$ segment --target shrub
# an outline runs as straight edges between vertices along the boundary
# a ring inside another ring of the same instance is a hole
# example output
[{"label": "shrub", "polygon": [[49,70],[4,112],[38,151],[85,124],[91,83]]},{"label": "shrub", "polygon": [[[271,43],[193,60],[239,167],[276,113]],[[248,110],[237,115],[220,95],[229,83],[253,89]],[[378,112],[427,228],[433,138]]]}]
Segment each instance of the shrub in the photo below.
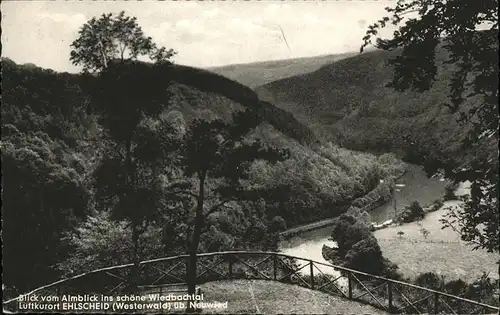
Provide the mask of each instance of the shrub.
[{"label": "shrub", "polygon": [[446,201],[451,200],[457,200],[457,195],[456,197],[455,192],[456,188],[457,190],[458,184],[454,183],[449,183],[445,188],[444,200]]},{"label": "shrub", "polygon": [[371,233],[368,227],[361,223],[356,220],[356,218],[350,215],[343,214],[334,220],[332,233],[331,235],[333,239],[337,242],[338,247],[341,254],[345,254],[353,245],[362,240],[371,236]]},{"label": "shrub", "polygon": [[436,199],[431,205],[428,209],[428,212],[431,212],[439,210],[444,204],[443,200],[441,199]]},{"label": "shrub", "polygon": [[268,232],[273,233],[277,233],[285,231],[287,228],[285,220],[280,216],[275,216],[271,221],[268,228]]},{"label": "shrub", "polygon": [[430,231],[422,227],[419,231],[420,231],[424,238],[427,239],[427,238],[430,233]]},{"label": "shrub", "polygon": [[379,246],[375,237],[371,236],[361,240],[353,245],[351,249],[346,253],[345,258],[345,266],[349,268],[365,272],[367,273],[379,275],[383,273],[383,259],[381,250]]},{"label": "shrub", "polygon": [[[73,231],[67,233],[63,239],[72,249],[67,258],[56,266],[66,276],[87,272],[95,269],[124,264],[132,262],[133,253],[132,234],[130,223],[124,220],[120,221],[113,221],[109,212],[100,212],[90,216]],[[140,236],[139,243],[141,244],[140,251],[140,256],[142,260],[156,258],[163,252],[165,247],[162,243],[163,234],[161,228],[151,226]]]},{"label": "shrub", "polygon": [[335,219],[332,232],[332,238],[337,242],[338,248],[334,253],[343,263],[343,265],[349,268],[377,275],[388,275],[394,278],[399,278],[397,272],[398,266],[383,258],[381,250],[375,237],[371,234],[370,227],[366,224],[358,221],[354,216],[344,214]]},{"label": "shrub", "polygon": [[450,294],[460,296],[464,294],[467,290],[468,288],[468,284],[459,278],[458,280],[454,280],[447,282],[444,286],[444,291]]},{"label": "shrub", "polygon": [[410,206],[405,207],[405,209],[397,216],[396,221],[401,222],[409,223],[422,218],[426,215],[423,209],[417,201],[413,201]]},{"label": "shrub", "polygon": [[415,279],[414,283],[417,285],[431,289],[437,290],[441,290],[444,286],[444,278],[435,273],[431,272],[421,274]]}]

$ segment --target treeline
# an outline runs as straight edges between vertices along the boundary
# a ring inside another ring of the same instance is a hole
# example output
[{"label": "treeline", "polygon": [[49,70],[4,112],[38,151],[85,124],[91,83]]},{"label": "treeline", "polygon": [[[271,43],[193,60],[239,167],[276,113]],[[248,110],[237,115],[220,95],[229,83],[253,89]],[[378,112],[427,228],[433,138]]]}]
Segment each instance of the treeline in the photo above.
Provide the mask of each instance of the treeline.
[{"label": "treeline", "polygon": [[[94,76],[59,73],[38,68],[18,66],[9,60],[2,59],[3,75],[2,134],[4,245],[4,284],[21,292],[67,275],[120,263],[131,262],[134,249],[134,232],[126,216],[118,216],[108,211],[118,200],[105,197],[122,182],[115,161],[124,153],[104,128],[103,119],[126,134],[128,124],[114,124],[112,115],[105,117],[99,110],[99,100],[89,94],[96,86]],[[200,240],[199,251],[258,248],[275,249],[278,232],[288,227],[338,215],[347,210],[350,202],[374,189],[380,180],[399,173],[401,165],[393,156],[378,157],[372,155],[352,152],[327,144],[313,148],[300,144],[304,139],[297,136],[297,122],[275,117],[280,111],[267,104],[269,120],[256,108],[262,123],[245,137],[249,143],[259,141],[267,146],[291,152],[287,159],[271,164],[260,161],[253,162],[244,187],[259,193],[257,197],[234,201],[209,215]],[[215,84],[221,78],[213,77],[215,85],[195,85],[196,75],[189,73],[190,81],[175,79],[179,74],[163,81],[164,73],[139,67],[130,74],[131,82],[141,81],[154,97],[161,101],[161,112],[151,118],[138,117],[137,143],[143,145],[137,153],[148,159],[160,153],[154,143],[170,133],[181,136],[191,129],[195,121],[213,121],[218,119],[230,124],[236,113],[243,111],[251,104],[251,95],[242,91],[240,98],[233,90],[227,97],[225,89]],[[138,254],[143,259],[185,252],[190,225],[183,211],[193,206],[185,199],[172,199],[171,195],[165,194],[158,197],[164,211],[143,227],[137,241],[141,246]],[[140,166],[142,179],[148,179],[154,169],[146,159]],[[179,171],[173,168],[164,173],[173,178],[179,175]],[[111,109],[121,113],[132,109],[119,106]],[[115,90],[118,96],[121,89],[140,88],[132,85]],[[215,182],[207,185],[210,190],[219,184]],[[109,167],[102,168],[102,163],[108,159]],[[155,85],[147,83],[156,76]],[[207,74],[197,82],[206,82]],[[287,137],[282,130],[298,138]],[[153,200],[148,197],[143,200],[147,203]],[[235,87],[226,82],[227,89]]]}]

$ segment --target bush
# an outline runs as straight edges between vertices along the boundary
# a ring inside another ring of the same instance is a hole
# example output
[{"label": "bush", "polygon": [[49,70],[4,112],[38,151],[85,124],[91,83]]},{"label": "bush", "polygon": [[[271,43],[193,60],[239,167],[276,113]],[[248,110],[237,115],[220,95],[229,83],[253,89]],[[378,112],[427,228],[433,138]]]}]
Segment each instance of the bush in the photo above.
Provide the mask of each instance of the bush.
[{"label": "bush", "polygon": [[383,259],[381,250],[379,246],[375,237],[369,236],[354,244],[350,250],[346,253],[345,258],[345,267],[361,271],[372,274],[379,275],[383,273]]},{"label": "bush", "polygon": [[398,266],[383,258],[381,250],[375,237],[371,234],[370,227],[366,224],[357,220],[356,218],[350,215],[344,214],[334,220],[332,234],[332,238],[337,242],[338,248],[335,254],[343,263],[343,265],[349,268],[377,275],[387,275],[398,280],[400,276],[397,272]]},{"label": "bush", "polygon": [[428,209],[428,212],[431,212],[439,210],[444,204],[443,200],[441,199],[436,199],[431,205]]},{"label": "bush", "polygon": [[453,183],[449,183],[445,188],[444,201],[452,200],[456,200],[458,199],[456,195],[455,194],[455,190],[457,189],[458,185],[459,184]]},{"label": "bush", "polygon": [[400,213],[396,219],[396,221],[401,222],[407,223],[412,222],[418,219],[422,219],[425,215],[425,213],[423,209],[417,201],[413,201],[410,206],[405,207],[405,209]]},{"label": "bush", "polygon": [[438,275],[438,274],[432,272],[429,272],[421,274],[415,279],[414,283],[417,285],[431,289],[437,290],[440,291],[443,289],[444,285],[444,277]]},{"label": "bush", "polygon": [[[66,276],[87,272],[100,268],[130,263],[133,261],[133,255],[132,232],[129,222],[124,220],[120,221],[112,220],[110,212],[100,212],[94,215],[88,216],[86,221],[82,222],[75,230],[67,234],[63,239],[72,249],[67,258],[56,266]],[[162,243],[163,236],[162,229],[151,226],[139,238],[141,260],[157,258],[160,253],[164,252],[165,247]]]},{"label": "bush", "polygon": [[268,228],[268,232],[271,233],[277,233],[285,231],[287,229],[285,220],[280,216],[275,216],[270,223]]},{"label": "bush", "polygon": [[458,296],[462,296],[467,290],[468,288],[468,284],[459,278],[458,280],[454,280],[447,282],[444,286],[444,291],[450,294]]},{"label": "bush", "polygon": [[371,233],[368,227],[361,223],[356,220],[356,218],[350,215],[343,214],[334,220],[332,234],[331,233],[332,239],[336,241],[340,252],[343,256],[348,251],[358,242],[362,240],[371,236]]}]

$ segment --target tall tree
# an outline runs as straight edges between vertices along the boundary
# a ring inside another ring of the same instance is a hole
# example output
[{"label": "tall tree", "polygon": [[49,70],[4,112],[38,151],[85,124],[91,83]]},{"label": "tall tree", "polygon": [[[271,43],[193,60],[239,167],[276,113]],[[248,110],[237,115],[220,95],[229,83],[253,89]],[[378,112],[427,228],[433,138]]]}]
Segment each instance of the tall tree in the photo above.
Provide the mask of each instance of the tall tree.
[{"label": "tall tree", "polygon": [[390,85],[399,91],[413,89],[424,92],[432,86],[437,73],[435,57],[437,47],[443,47],[448,53],[447,63],[454,65],[455,70],[450,81],[449,103],[445,105],[453,112],[459,113],[461,122],[468,125],[470,133],[460,149],[473,151],[473,156],[461,161],[456,161],[450,156],[437,158],[433,157],[435,168],[444,169],[446,177],[458,182],[469,180],[472,184],[470,197],[466,200],[464,210],[451,210],[443,221],[445,227],[450,227],[461,234],[462,239],[480,248],[498,252],[499,248],[498,172],[498,150],[490,150],[498,145],[498,0],[469,1],[465,0],[400,0],[395,7],[385,9],[390,14],[368,28],[361,51],[372,42],[372,38],[378,35],[378,30],[390,23],[399,26],[391,39],[376,38],[376,47],[387,50],[401,49],[401,54],[391,61],[396,73]]},{"label": "tall tree", "polygon": [[[149,37],[145,37],[135,17],[129,18],[122,11],[118,16],[103,14],[99,19],[93,18],[83,25],[76,40],[72,43],[71,60],[74,65],[83,65],[83,72],[98,71],[97,78],[90,77],[87,87],[100,118],[100,123],[104,128],[104,139],[108,140],[108,151],[101,155],[101,160],[94,173],[97,191],[96,195],[102,206],[109,208],[119,217],[128,219],[131,223],[134,252],[133,259],[135,266],[132,277],[135,284],[140,258],[139,237],[148,221],[155,218],[165,186],[160,180],[166,176],[168,156],[175,146],[176,141],[171,135],[173,130],[166,121],[158,120],[158,116],[168,103],[170,94],[166,91],[170,82],[171,65],[167,60],[175,54],[172,49],[158,48]],[[149,56],[155,64],[149,64],[136,60],[141,56]]]},{"label": "tall tree", "polygon": [[175,171],[173,152],[178,148],[180,138],[176,136],[175,129],[165,120],[158,117],[170,97],[167,89],[169,82],[169,66],[139,63],[123,64],[110,64],[101,74],[95,84],[92,94],[100,112],[100,123],[104,127],[103,138],[107,143],[107,149],[100,158],[100,162],[94,172],[96,195],[102,209],[110,209],[117,219],[126,219],[130,221],[132,230],[133,260],[136,267],[132,276],[135,284],[139,262],[141,258],[139,239],[151,220],[162,220],[161,211],[178,209],[181,201],[168,192],[172,189],[179,189],[185,185],[172,181],[177,178]]},{"label": "tall tree", "polygon": [[142,56],[148,56],[152,61],[160,63],[167,61],[177,53],[174,50],[163,47],[159,47],[153,42],[151,37],[146,37],[137,22],[137,18],[126,16],[124,10],[115,16],[111,13],[107,14],[103,14],[97,19],[94,17],[85,23],[79,31],[79,36],[71,45],[72,49],[70,59],[74,65],[83,65],[83,72],[89,72],[100,71],[108,67],[109,63],[114,60],[126,61],[127,60],[136,60]]},{"label": "tall tree", "polygon": [[258,141],[252,142],[245,140],[245,136],[259,124],[258,116],[253,112],[248,110],[233,115],[231,123],[226,123],[220,120],[205,121],[201,120],[194,121],[184,138],[184,143],[181,153],[181,164],[186,176],[193,178],[196,187],[191,194],[196,201],[194,215],[192,219],[194,224],[188,242],[188,249],[189,259],[187,273],[188,293],[194,295],[197,276],[197,253],[201,235],[206,226],[206,220],[208,216],[229,206],[232,201],[254,198],[258,195],[244,184],[249,178],[250,167],[255,160],[263,160],[271,162],[282,160],[287,157],[287,152],[267,147]]}]

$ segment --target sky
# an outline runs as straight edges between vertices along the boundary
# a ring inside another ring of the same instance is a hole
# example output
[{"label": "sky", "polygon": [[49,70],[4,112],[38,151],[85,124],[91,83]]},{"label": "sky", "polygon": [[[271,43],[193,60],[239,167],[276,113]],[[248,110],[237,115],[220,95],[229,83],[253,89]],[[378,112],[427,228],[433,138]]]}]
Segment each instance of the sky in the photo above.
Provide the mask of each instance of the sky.
[{"label": "sky", "polygon": [[[71,42],[75,39],[81,26],[92,17],[107,13],[118,13],[123,10],[128,15],[136,17],[145,34],[152,37],[158,45],[175,49],[179,53],[172,59],[175,63],[205,68],[222,65],[313,56],[358,51],[368,26],[387,14],[383,8],[395,5],[396,1],[375,0],[277,1],[212,1],[208,2],[188,1],[49,1],[1,1],[2,17],[2,57],[8,57],[18,63],[31,63],[58,71],[79,72],[81,68],[71,65],[69,59]],[[388,28],[382,34],[390,35],[394,29]],[[285,44],[280,26],[286,39]]]}]

